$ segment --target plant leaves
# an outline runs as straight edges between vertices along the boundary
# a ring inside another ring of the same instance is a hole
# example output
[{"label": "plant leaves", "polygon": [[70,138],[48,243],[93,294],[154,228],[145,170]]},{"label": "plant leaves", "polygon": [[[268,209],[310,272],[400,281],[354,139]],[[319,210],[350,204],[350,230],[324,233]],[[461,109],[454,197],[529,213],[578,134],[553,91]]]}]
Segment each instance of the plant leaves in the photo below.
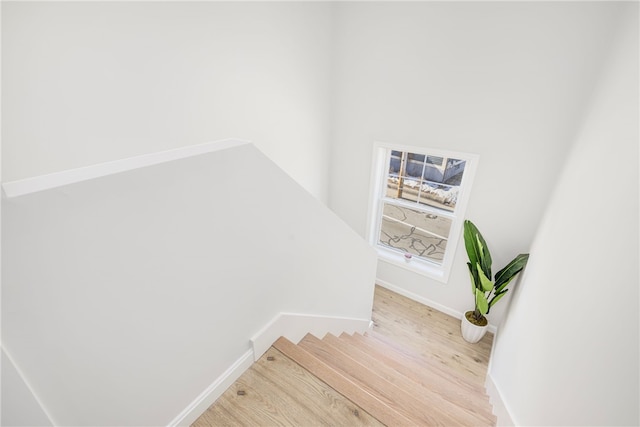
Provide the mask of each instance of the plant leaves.
[{"label": "plant leaves", "polygon": [[519,254],[508,264],[496,274],[495,281],[496,292],[502,291],[509,283],[526,265],[528,261],[529,254]]},{"label": "plant leaves", "polygon": [[476,289],[476,306],[479,311],[483,315],[487,314],[489,308],[488,306],[488,302],[484,293],[480,289]]},{"label": "plant leaves", "polygon": [[488,292],[492,290],[494,285],[491,281],[485,274],[480,267],[479,269],[478,267],[478,273],[482,289],[484,292]]}]

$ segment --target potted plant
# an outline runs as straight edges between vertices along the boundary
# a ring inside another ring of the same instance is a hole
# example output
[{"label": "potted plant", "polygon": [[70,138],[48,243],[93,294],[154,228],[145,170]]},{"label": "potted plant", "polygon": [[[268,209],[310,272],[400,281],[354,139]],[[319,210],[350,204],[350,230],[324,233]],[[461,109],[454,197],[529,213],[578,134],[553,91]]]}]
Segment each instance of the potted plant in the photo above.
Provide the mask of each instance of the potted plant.
[{"label": "potted plant", "polygon": [[475,310],[466,312],[462,320],[461,326],[463,338],[467,341],[473,343],[480,341],[486,332],[488,322],[485,316],[490,310],[508,291],[507,286],[526,265],[530,254],[519,254],[492,278],[492,261],[489,249],[483,237],[475,225],[469,220],[464,221],[464,238],[466,251],[469,259],[467,263],[472,284],[472,290],[475,300]]}]

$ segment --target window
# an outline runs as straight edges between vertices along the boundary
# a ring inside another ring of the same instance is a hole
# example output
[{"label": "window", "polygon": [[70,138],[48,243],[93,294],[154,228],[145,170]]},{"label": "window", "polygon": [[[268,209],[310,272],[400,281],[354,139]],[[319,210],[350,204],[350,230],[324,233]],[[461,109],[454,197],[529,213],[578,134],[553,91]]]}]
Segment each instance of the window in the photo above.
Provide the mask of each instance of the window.
[{"label": "window", "polygon": [[419,272],[441,281],[447,281],[450,269],[462,228],[464,212],[477,162],[475,155],[380,143],[376,143],[374,152],[373,190],[370,214],[369,240],[377,249],[381,259]]}]

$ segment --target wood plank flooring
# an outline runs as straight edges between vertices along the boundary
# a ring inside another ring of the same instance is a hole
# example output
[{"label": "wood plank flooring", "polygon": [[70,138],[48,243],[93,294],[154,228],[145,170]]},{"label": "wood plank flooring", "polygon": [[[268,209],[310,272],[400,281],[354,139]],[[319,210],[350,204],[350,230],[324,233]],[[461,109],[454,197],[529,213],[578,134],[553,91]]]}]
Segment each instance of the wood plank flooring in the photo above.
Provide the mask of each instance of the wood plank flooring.
[{"label": "wood plank flooring", "polygon": [[459,320],[408,299],[377,285],[372,316],[374,328],[365,334],[343,335],[339,337],[328,335],[321,340],[309,334],[297,346],[282,337],[249,369],[194,423],[193,427],[218,426],[361,426],[442,425],[492,426],[496,423],[483,387],[493,336],[489,334],[478,344],[468,344],[461,338]]},{"label": "wood plank flooring", "polygon": [[414,351],[427,361],[445,368],[451,374],[472,384],[476,384],[478,388],[484,390],[484,383],[494,335],[489,333],[477,344],[469,344],[462,338],[460,330],[460,320],[402,296],[380,286],[376,287],[372,319],[374,323],[373,331],[379,339]]}]

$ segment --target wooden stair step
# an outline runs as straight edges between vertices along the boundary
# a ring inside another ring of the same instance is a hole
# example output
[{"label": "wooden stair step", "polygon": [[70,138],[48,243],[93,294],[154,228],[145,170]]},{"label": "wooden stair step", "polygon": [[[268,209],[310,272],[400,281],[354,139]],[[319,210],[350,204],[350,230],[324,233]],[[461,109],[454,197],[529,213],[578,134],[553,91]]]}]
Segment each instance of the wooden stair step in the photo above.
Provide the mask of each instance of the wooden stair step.
[{"label": "wooden stair step", "polygon": [[[285,418],[290,425],[295,419],[286,414],[280,414],[275,403],[269,399],[270,391],[265,391],[264,384],[260,384],[260,381],[256,381],[253,371],[248,370],[217,400],[218,405],[208,409],[205,414],[209,424],[214,426],[221,425],[238,425],[254,425],[269,424],[273,425]],[[244,394],[240,397],[239,392]]]},{"label": "wooden stair step", "polygon": [[306,426],[337,425],[382,427],[383,425],[371,415],[344,397],[276,349],[272,347],[223,394],[198,420],[198,426],[202,427],[272,425]]},{"label": "wooden stair step", "polygon": [[[493,414],[488,409],[488,399],[483,388],[469,387],[456,376],[438,369],[434,370],[430,365],[407,356],[398,350],[372,338],[357,334],[352,335],[342,334],[339,338],[344,351],[348,352],[374,369],[390,381],[395,383],[399,377],[411,381],[421,388],[415,392],[424,395],[424,401],[434,405],[438,405],[455,415],[461,425],[487,425],[495,422]],[[324,338],[334,345],[335,339],[328,336]],[[474,396],[471,400],[468,396]]]},{"label": "wooden stair step", "polygon": [[247,425],[244,423],[228,411],[228,403],[224,394],[216,401],[217,405],[211,405],[198,419],[194,426],[210,426],[230,427],[232,426]]},{"label": "wooden stair step", "polygon": [[392,348],[396,353],[396,358],[401,360],[402,364],[396,364],[399,370],[406,366],[406,372],[415,372],[419,370],[422,374],[435,381],[442,381],[448,383],[450,387],[462,389],[465,393],[478,394],[484,394],[485,390],[484,385],[457,374],[437,360],[432,359],[399,344],[383,335],[379,334],[374,331],[369,331],[364,335],[354,335],[348,338],[354,340],[363,346],[369,351],[375,352],[383,357],[388,348]]},{"label": "wooden stair step", "polygon": [[331,424],[354,426],[383,426],[376,419],[364,410],[351,402],[344,399],[333,389],[272,346],[263,356],[264,361],[254,365],[256,371],[278,386],[282,393],[288,394],[291,398],[290,406],[299,406],[304,407],[318,418],[318,424],[325,424],[326,420],[331,420]]},{"label": "wooden stair step", "polygon": [[350,379],[361,387],[401,413],[415,424],[434,426],[439,425],[452,426],[460,422],[438,407],[428,407],[415,396],[403,388],[399,387],[381,376],[347,354],[312,335],[307,335],[298,345],[305,349]]},{"label": "wooden stair step", "polygon": [[[428,373],[438,376],[445,381],[449,381],[452,386],[459,387],[463,393],[473,395],[476,402],[483,407],[485,404],[488,409],[484,411],[487,414],[491,412],[489,401],[484,385],[484,379],[481,383],[475,376],[471,376],[466,370],[460,370],[458,365],[454,363],[443,363],[439,358],[431,358],[428,352],[417,352],[404,346],[382,334],[372,331],[367,331],[365,338],[371,339],[370,343],[365,340],[365,345],[373,345],[377,342],[384,346],[386,345],[394,348],[402,355],[408,364],[413,367],[423,365],[429,366]],[[354,335],[355,340],[360,338]]]},{"label": "wooden stair step", "polygon": [[369,413],[379,421],[388,426],[408,426],[415,425],[415,422],[405,416],[375,396],[360,387],[351,380],[322,361],[300,346],[295,344],[281,336],[273,345],[278,350],[320,379],[338,392]]},{"label": "wooden stair step", "polygon": [[434,407],[444,411],[456,419],[456,425],[474,426],[491,422],[489,418],[473,404],[474,400],[468,399],[468,395],[459,393],[452,393],[445,381],[438,381],[433,378],[426,380],[422,374],[426,367],[417,365],[411,371],[400,367],[403,363],[396,358],[400,358],[400,354],[387,345],[383,353],[368,352],[359,341],[350,340],[348,334],[343,334],[339,338],[331,335],[324,336],[323,341],[328,343],[357,360],[379,375],[412,395],[427,407]]},{"label": "wooden stair step", "polygon": [[[233,401],[233,405],[237,410],[234,414],[246,414],[248,419],[242,424],[249,425],[302,425],[318,418],[307,406],[293,404],[294,398],[288,390],[284,389],[256,369],[246,370],[234,385],[236,393],[229,395],[228,398]],[[241,407],[251,411],[239,411]]]}]

